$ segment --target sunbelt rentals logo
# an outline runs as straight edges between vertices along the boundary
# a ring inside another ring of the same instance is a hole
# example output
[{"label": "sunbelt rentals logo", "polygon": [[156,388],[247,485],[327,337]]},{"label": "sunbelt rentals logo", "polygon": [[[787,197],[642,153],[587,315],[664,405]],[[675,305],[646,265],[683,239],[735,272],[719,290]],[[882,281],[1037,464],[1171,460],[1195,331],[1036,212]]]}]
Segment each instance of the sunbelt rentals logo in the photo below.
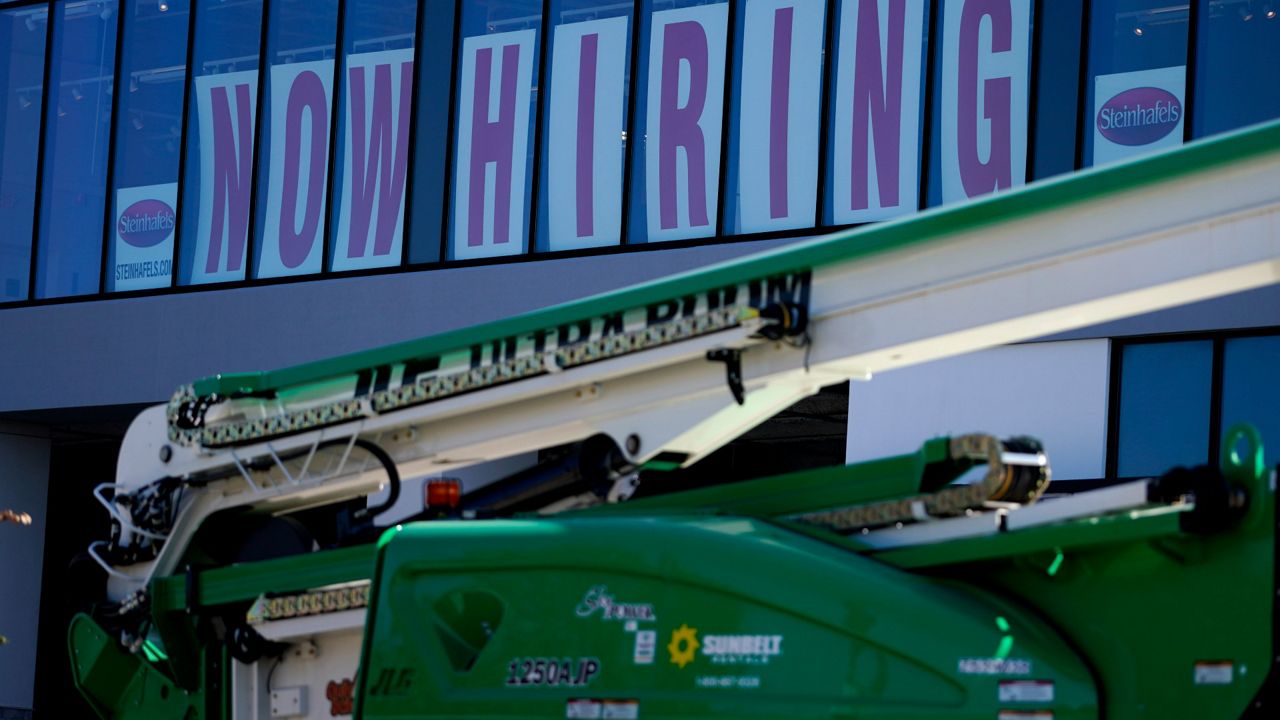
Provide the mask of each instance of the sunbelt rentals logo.
[{"label": "sunbelt rentals logo", "polygon": [[699,637],[697,628],[683,624],[673,631],[667,647],[671,663],[681,668],[695,661],[699,653],[714,665],[759,665],[768,664],[771,658],[782,655],[783,634],[709,634]]}]

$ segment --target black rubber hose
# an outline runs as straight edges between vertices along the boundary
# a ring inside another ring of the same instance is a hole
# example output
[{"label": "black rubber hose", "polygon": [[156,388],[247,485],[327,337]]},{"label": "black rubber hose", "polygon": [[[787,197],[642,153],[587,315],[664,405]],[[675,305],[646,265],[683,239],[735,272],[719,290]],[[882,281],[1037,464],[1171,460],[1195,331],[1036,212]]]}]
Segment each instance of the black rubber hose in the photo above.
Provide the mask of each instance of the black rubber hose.
[{"label": "black rubber hose", "polygon": [[353,513],[353,519],[361,520],[374,518],[390,509],[399,500],[401,489],[401,480],[395,462],[387,452],[375,443],[361,438],[352,439],[338,439],[322,442],[317,446],[316,451],[329,447],[341,445],[351,445],[363,449],[380,462],[388,476],[390,488],[388,498],[378,506],[359,509]]}]

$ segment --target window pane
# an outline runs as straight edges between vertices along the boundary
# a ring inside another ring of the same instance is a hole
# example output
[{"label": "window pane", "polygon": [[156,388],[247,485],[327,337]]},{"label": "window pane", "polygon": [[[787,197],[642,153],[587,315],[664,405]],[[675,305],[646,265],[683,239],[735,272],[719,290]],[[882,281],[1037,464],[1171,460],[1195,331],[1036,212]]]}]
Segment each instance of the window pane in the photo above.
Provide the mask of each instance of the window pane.
[{"label": "window pane", "polygon": [[1253,424],[1261,433],[1267,465],[1274,465],[1280,462],[1280,385],[1275,382],[1276,369],[1280,367],[1280,336],[1229,339],[1225,342],[1222,411],[1222,427],[1224,434],[1234,423],[1245,422]]},{"label": "window pane", "polygon": [[934,85],[929,168],[928,206],[950,203],[1025,184],[1026,177],[1031,56],[1030,49],[1034,17],[1033,0],[939,0],[935,31]]},{"label": "window pane", "polygon": [[536,89],[542,0],[508,0],[500,3],[468,3],[463,6],[455,126],[455,146],[449,238],[449,259],[464,259],[519,254],[527,251],[537,97]]},{"label": "window pane", "polygon": [[552,0],[548,77],[549,99],[543,124],[543,140],[537,249],[541,251],[619,245],[621,236],[626,117],[632,33],[634,22],[632,5],[611,0]]},{"label": "window pane", "polygon": [[341,270],[400,265],[403,247],[411,106],[413,98],[413,70],[417,4],[414,0],[347,0],[345,8],[344,55],[336,139],[334,227],[330,269]]},{"label": "window pane", "polygon": [[0,228],[5,228],[0,234],[0,302],[25,300],[28,296],[34,212],[35,186],[37,171],[44,58],[48,16],[47,6],[0,12],[0,117]]},{"label": "window pane", "polygon": [[135,2],[126,6],[122,37],[121,84],[128,90],[121,94],[115,142],[113,228],[108,244],[107,289],[111,291],[169,287],[172,279],[177,190],[190,0],[170,0],[162,3]]},{"label": "window pane", "polygon": [[263,7],[261,0],[239,0],[231,3],[197,3],[194,36],[192,79],[185,145],[186,161],[183,185],[183,217],[179,218],[179,282],[184,285],[241,280],[245,277],[245,251],[248,234],[259,75],[258,69]]},{"label": "window pane", "polygon": [[1123,348],[1118,448],[1118,477],[1158,475],[1176,465],[1198,465],[1207,462],[1209,410],[1212,366],[1212,343],[1207,341],[1128,345]]},{"label": "window pane", "polygon": [[1196,138],[1275,118],[1280,116],[1280,83],[1275,76],[1280,64],[1280,2],[1249,2],[1241,0],[1209,0],[1199,4],[1193,132]]},{"label": "window pane", "polygon": [[640,243],[715,236],[719,208],[721,136],[723,126],[725,67],[728,25],[728,3],[699,0],[646,0],[641,18],[634,123],[637,142],[633,145],[629,243]]},{"label": "window pane", "polygon": [[929,3],[918,0],[902,4],[844,0],[836,5],[834,54],[835,70],[831,85],[830,122],[827,140],[828,158],[823,223],[844,224],[886,219],[918,210],[923,129],[925,73],[929,27]]},{"label": "window pane", "polygon": [[1182,144],[1183,138],[1183,114],[1188,36],[1188,3],[1164,0],[1093,0],[1089,40],[1089,81],[1086,85],[1086,122],[1083,128],[1084,165],[1100,164]]},{"label": "window pane", "polygon": [[255,227],[255,277],[264,278],[316,273],[321,270],[327,201],[337,17],[337,0],[277,0],[269,4],[266,89],[263,98]]},{"label": "window pane", "polygon": [[818,176],[826,2],[819,0],[748,0],[736,14],[729,119],[729,150],[725,181],[724,233],[728,234],[772,231],[814,226],[817,207]]},{"label": "window pane", "polygon": [[37,255],[36,296],[42,298],[90,294],[99,291],[105,211],[105,194],[116,38],[118,29],[117,0],[88,0],[78,3],[57,3],[54,10],[41,217],[41,236]]}]

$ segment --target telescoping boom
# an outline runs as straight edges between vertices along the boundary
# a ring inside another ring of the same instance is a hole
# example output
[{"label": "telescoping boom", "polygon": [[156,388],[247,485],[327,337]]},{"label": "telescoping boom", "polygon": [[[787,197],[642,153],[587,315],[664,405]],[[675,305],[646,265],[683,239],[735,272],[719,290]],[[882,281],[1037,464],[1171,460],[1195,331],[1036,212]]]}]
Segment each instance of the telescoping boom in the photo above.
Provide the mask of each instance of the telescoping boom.
[{"label": "telescoping boom", "polygon": [[[1260,439],[1245,429],[1233,435],[1245,449],[1224,464],[1226,476],[1205,470],[1030,507],[1048,483],[1047,459],[1032,439],[950,438],[900,462],[627,503],[641,471],[686,466],[820,387],[940,358],[1280,282],[1280,124],[1268,124],[1157,155],[879,224],[489,324],[278,371],[213,376],[179,389],[168,404],[143,411],[126,434],[115,479],[95,492],[116,523],[114,535],[89,550],[109,576],[109,618],[80,619],[71,640],[97,650],[76,661],[77,679],[103,715],[128,716],[93,678],[114,663],[199,718],[231,702],[238,717],[320,717],[274,689],[270,665],[319,667],[335,656],[353,677],[336,691],[367,717],[507,713],[512,708],[462,678],[493,659],[497,638],[525,654],[504,658],[503,690],[534,685],[529,696],[569,717],[639,717],[646,692],[675,692],[664,677],[630,685],[593,630],[566,644],[523,624],[556,610],[551,587],[579,596],[578,618],[620,622],[632,669],[698,667],[687,701],[714,712],[716,691],[756,692],[751,714],[846,714],[869,717],[936,717],[964,707],[976,681],[999,683],[971,718],[1098,718],[1100,693],[1149,704],[1162,675],[1095,658],[1107,645],[1060,624],[1081,619],[1002,562],[1096,544],[1234,529],[1250,560],[1271,556],[1270,489],[1263,480]],[[521,453],[574,445],[574,458],[479,488],[453,504],[483,518],[536,510],[541,518],[410,525],[374,544],[306,554],[321,538],[300,543],[298,557],[251,582],[253,563],[232,568],[209,547],[241,544],[263,517],[311,518],[342,506],[333,545],[370,533],[372,519],[396,501],[400,477],[432,475]],[[217,701],[207,675],[221,660],[196,647],[212,633],[232,648],[235,696]],[[1205,655],[1183,669],[1188,677],[1230,678],[1230,704],[1247,690],[1234,660]],[[827,632],[856,676],[882,678],[858,692],[815,655]],[[978,567],[986,589],[956,589],[934,576]],[[887,612],[903,646],[857,618]],[[768,584],[807,588],[805,600],[748,579],[773,565]],[[659,715],[681,715],[680,694],[650,703]],[[346,507],[386,486],[392,497],[378,506]],[[217,607],[215,630],[199,629],[200,606]],[[1070,592],[1104,592],[1102,571]],[[974,464],[988,469],[976,484],[954,483]],[[847,598],[847,626],[822,628]],[[1000,638],[1017,636],[1029,655],[1015,658]],[[588,561],[567,552],[576,546],[613,554]],[[1117,603],[1137,613],[1145,596],[1136,590]],[[914,688],[925,689],[942,705],[913,704]],[[1154,579],[1170,570],[1142,555]],[[310,619],[285,631],[269,623]],[[1166,717],[1113,711],[1107,717]],[[705,618],[669,626],[666,617]],[[174,602],[191,612],[175,620]],[[1215,572],[1185,574],[1209,582]]]}]

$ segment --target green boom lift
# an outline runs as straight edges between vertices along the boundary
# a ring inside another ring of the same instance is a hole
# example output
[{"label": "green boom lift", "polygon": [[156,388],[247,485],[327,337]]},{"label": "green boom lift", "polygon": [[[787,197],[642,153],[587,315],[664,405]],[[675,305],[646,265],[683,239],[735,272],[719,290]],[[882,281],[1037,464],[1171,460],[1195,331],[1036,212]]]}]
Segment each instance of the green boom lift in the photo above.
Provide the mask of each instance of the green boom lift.
[{"label": "green boom lift", "polygon": [[[198,381],[136,418],[125,438],[115,479],[94,492],[113,520],[113,535],[89,548],[109,579],[102,603],[72,622],[69,639],[75,683],[102,717],[255,720],[266,718],[562,717],[607,720],[716,716],[1035,720],[1271,717],[1276,707],[1275,472],[1264,463],[1262,439],[1247,425],[1228,430],[1219,463],[1065,495],[1050,490],[1048,457],[1035,439],[966,435],[928,440],[912,455],[631,499],[648,474],[687,466],[778,411],[831,383],[1280,281],[1280,124],[1269,124],[1152,156],[829,237],[502,321],[273,372],[220,375]],[[541,450],[539,464],[489,482],[432,481],[424,512],[386,527],[404,478],[440,476],[475,464]]]}]

